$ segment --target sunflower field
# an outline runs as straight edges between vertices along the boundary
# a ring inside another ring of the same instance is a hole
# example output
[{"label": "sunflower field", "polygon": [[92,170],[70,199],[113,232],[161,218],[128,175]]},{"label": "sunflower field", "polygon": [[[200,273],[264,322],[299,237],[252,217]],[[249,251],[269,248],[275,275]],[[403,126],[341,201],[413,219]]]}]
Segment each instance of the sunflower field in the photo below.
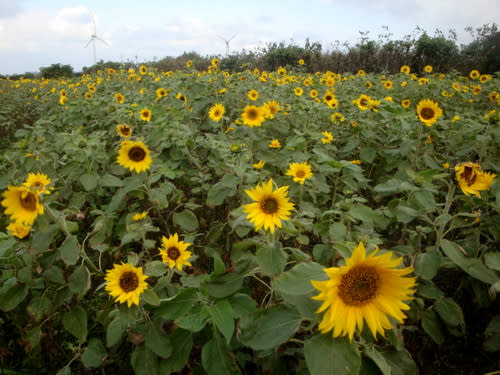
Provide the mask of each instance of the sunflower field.
[{"label": "sunflower field", "polygon": [[500,252],[500,182],[500,77],[472,71],[468,75],[434,72],[431,65],[418,72],[405,65],[398,74],[307,72],[303,60],[271,72],[252,69],[237,73],[223,71],[216,57],[204,71],[196,70],[190,61],[183,70],[162,72],[145,65],[126,70],[108,69],[70,79],[0,79],[0,206],[0,374],[316,374],[485,374],[499,369],[500,331]]}]

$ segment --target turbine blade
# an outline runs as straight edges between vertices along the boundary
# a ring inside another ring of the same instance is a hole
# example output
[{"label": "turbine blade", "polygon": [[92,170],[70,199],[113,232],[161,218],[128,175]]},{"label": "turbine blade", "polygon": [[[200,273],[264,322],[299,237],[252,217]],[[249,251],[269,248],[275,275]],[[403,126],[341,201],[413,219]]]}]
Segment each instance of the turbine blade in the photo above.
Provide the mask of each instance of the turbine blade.
[{"label": "turbine blade", "polygon": [[108,46],[110,46],[108,43],[101,38],[97,36],[94,38],[102,42]]},{"label": "turbine blade", "polygon": [[87,46],[91,44],[90,43],[95,39],[93,38],[91,38],[87,44],[86,44],[84,48],[89,47]]}]

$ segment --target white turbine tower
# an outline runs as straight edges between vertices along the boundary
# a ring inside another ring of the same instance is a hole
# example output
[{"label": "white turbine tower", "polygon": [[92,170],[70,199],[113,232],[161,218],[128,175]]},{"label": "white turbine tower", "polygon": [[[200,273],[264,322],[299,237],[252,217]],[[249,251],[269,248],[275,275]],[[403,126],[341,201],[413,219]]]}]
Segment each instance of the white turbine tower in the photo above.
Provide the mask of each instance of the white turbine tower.
[{"label": "white turbine tower", "polygon": [[96,25],[94,17],[92,19],[93,27],[93,31],[91,35],[91,37],[89,41],[86,45],[85,48],[89,46],[92,42],[93,48],[93,60],[94,66],[96,63],[96,40],[98,40],[103,43],[109,46],[110,45],[97,35],[96,30]]},{"label": "white turbine tower", "polygon": [[230,39],[226,39],[219,35],[218,34],[219,38],[220,38],[225,41],[226,47],[226,56],[230,55],[229,54],[229,44],[231,41],[238,33],[235,33]]}]

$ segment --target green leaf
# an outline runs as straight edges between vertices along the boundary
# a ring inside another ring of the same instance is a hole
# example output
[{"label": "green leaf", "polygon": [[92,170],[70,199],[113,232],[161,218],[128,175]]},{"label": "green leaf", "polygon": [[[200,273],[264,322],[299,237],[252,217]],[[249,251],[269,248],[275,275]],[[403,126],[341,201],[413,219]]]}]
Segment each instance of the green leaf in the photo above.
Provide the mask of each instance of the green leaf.
[{"label": "green leaf", "polygon": [[241,331],[240,341],[244,344],[256,350],[274,349],[284,342],[296,332],[300,325],[301,319],[296,310],[285,306],[273,306],[262,312],[255,313],[240,320],[240,325]]},{"label": "green leaf", "polygon": [[437,273],[441,264],[441,258],[440,254],[436,251],[428,251],[425,253],[417,255],[415,265],[415,273],[422,278],[426,280],[432,280]]},{"label": "green leaf", "polygon": [[157,277],[161,276],[165,274],[168,268],[167,269],[167,264],[161,261],[151,261],[145,264],[145,272],[148,276]]},{"label": "green leaf", "polygon": [[496,252],[489,252],[484,254],[484,260],[486,265],[491,269],[493,269],[497,271],[500,271],[500,253]]},{"label": "green leaf", "polygon": [[186,209],[178,213],[174,213],[172,219],[174,224],[182,228],[184,231],[191,232],[195,231],[198,228],[199,224],[198,220],[196,216],[192,211]]},{"label": "green leaf", "polygon": [[85,341],[87,334],[87,314],[83,307],[79,306],[75,306],[73,309],[63,315],[63,325],[66,331],[67,331],[73,335],[81,341]]},{"label": "green leaf", "polygon": [[32,299],[27,308],[27,311],[32,318],[36,321],[40,321],[52,311],[53,303],[50,299],[44,296],[37,296]]},{"label": "green leaf", "polygon": [[169,337],[162,334],[160,328],[152,323],[149,325],[145,335],[145,343],[146,347],[162,358],[168,358],[172,353],[172,345]]},{"label": "green leaf", "polygon": [[69,278],[68,286],[72,293],[76,294],[80,296],[84,296],[86,292],[90,289],[91,283],[90,274],[87,268],[83,264],[77,268]]},{"label": "green leaf", "polygon": [[332,224],[329,229],[329,233],[332,240],[338,242],[344,241],[347,233],[347,227],[342,223],[337,222],[337,223]]},{"label": "green leaf", "polygon": [[441,325],[434,311],[430,310],[422,311],[422,317],[421,321],[422,327],[427,334],[438,344],[442,344],[444,341],[444,336],[442,332]]},{"label": "green leaf", "polygon": [[201,291],[215,298],[224,298],[238,291],[242,286],[244,277],[254,268],[255,264],[253,259],[249,257],[242,257],[236,264],[234,272],[227,273],[222,275],[218,275],[205,280],[201,283]]},{"label": "green leaf", "polygon": [[483,343],[483,347],[486,351],[493,352],[500,350],[500,315],[495,315],[490,321],[484,333],[486,339]]},{"label": "green leaf", "polygon": [[363,353],[374,362],[382,373],[384,375],[391,375],[391,367],[385,358],[375,347],[370,345],[371,346],[366,347]]},{"label": "green leaf", "polygon": [[206,307],[202,305],[197,305],[186,315],[179,318],[174,321],[180,327],[188,330],[192,332],[198,332],[203,329],[210,317]]},{"label": "green leaf", "polygon": [[147,288],[143,293],[141,296],[141,297],[144,301],[150,305],[155,306],[159,306],[160,304],[160,300],[158,296],[154,290],[150,288]]},{"label": "green leaf", "polygon": [[158,374],[159,369],[159,365],[158,358],[151,350],[144,345],[139,345],[141,346],[136,347],[134,351],[131,356],[131,365],[134,370],[135,374],[140,375],[154,375]]},{"label": "green leaf", "polygon": [[465,325],[464,319],[463,312],[461,308],[452,298],[447,297],[442,299],[437,300],[434,304],[434,308],[440,317],[447,325],[454,326]]},{"label": "green leaf", "polygon": [[10,238],[2,239],[0,241],[0,257],[7,257],[10,252],[10,251],[17,242],[15,238],[9,237]]},{"label": "green leaf", "polygon": [[80,256],[80,247],[76,236],[70,235],[65,240],[61,245],[59,249],[60,258],[68,265],[75,265],[78,260]]},{"label": "green leaf", "polygon": [[108,325],[106,329],[106,345],[107,347],[111,347],[115,345],[120,341],[123,334],[126,329],[127,328],[125,324],[123,324],[120,318],[115,318],[115,319],[111,321]]},{"label": "green leaf", "polygon": [[287,256],[286,252],[282,248],[270,247],[263,246],[258,249],[256,253],[256,259],[259,266],[263,274],[272,277],[282,272],[286,266]]},{"label": "green leaf", "polygon": [[272,284],[274,290],[280,293],[284,293],[294,295],[309,295],[316,290],[312,285],[310,281],[313,280],[326,280],[327,276],[324,272],[324,268],[320,264],[313,262],[306,263],[300,263],[292,268],[292,269],[278,276],[274,279]]},{"label": "green leaf", "polygon": [[59,284],[65,284],[66,282],[62,270],[57,266],[52,266],[42,273],[42,276],[48,281]]},{"label": "green leaf", "polygon": [[349,211],[349,214],[354,218],[361,221],[371,223],[373,222],[374,214],[373,210],[369,207],[361,204],[358,204]]},{"label": "green leaf", "polygon": [[25,299],[28,294],[29,287],[25,284],[15,283],[14,285],[10,285],[6,282],[0,290],[0,309],[6,312],[13,310],[16,307]]},{"label": "green leaf", "polygon": [[407,351],[403,350],[401,351],[392,351],[382,352],[382,354],[388,363],[391,367],[391,375],[414,375],[418,373],[417,367],[415,363],[410,356]]},{"label": "green leaf", "polygon": [[246,294],[235,294],[227,298],[232,307],[233,313],[234,318],[239,318],[244,315],[253,313],[257,311],[257,305],[256,301]]},{"label": "green leaf", "polygon": [[99,180],[99,176],[95,174],[82,174],[79,179],[86,191],[90,191],[96,188],[97,185]]},{"label": "green leaf", "polygon": [[359,373],[361,366],[361,356],[354,343],[350,343],[346,338],[338,338],[334,339],[330,334],[326,335],[319,334],[309,339],[304,342],[304,352],[306,363],[311,375],[340,374],[346,375]]},{"label": "green leaf", "polygon": [[226,198],[234,195],[234,188],[226,186],[221,181],[215,184],[208,190],[206,202],[207,205],[212,207],[217,206],[223,203]]},{"label": "green leaf", "polygon": [[495,272],[485,266],[479,259],[475,258],[468,258],[464,256],[456,244],[447,240],[442,239],[440,243],[440,246],[445,255],[449,258],[459,267],[471,276],[479,280],[492,285],[499,281],[500,279],[495,273]]},{"label": "green leaf", "polygon": [[104,346],[100,340],[96,338],[90,338],[87,346],[81,357],[82,362],[86,368],[93,367],[99,367],[107,354],[106,350]]},{"label": "green leaf", "polygon": [[107,174],[102,177],[99,180],[100,185],[104,187],[120,187],[123,185],[123,181],[115,176],[114,176],[110,174]]},{"label": "green leaf", "polygon": [[172,352],[171,356],[167,359],[162,360],[160,364],[160,369],[159,373],[162,375],[172,374],[170,373],[179,371],[186,365],[193,345],[193,341],[192,334],[188,331],[181,329],[177,329],[169,334],[170,341],[175,344],[172,347]]},{"label": "green leaf", "polygon": [[233,315],[233,311],[230,303],[226,300],[220,300],[213,305],[208,307],[208,312],[210,315],[214,324],[224,336],[226,338],[226,342],[229,344],[233,335],[235,326],[234,325]]},{"label": "green leaf", "polygon": [[201,353],[203,367],[208,375],[220,375],[241,374],[241,373],[235,361],[233,356],[230,355],[229,349],[222,339],[218,337],[214,337],[204,345]]},{"label": "green leaf", "polygon": [[186,289],[182,291],[172,299],[167,301],[161,301],[159,307],[155,309],[156,314],[161,317],[168,320],[173,320],[178,318],[188,313],[192,309],[193,305],[198,302],[196,291],[195,289]]}]

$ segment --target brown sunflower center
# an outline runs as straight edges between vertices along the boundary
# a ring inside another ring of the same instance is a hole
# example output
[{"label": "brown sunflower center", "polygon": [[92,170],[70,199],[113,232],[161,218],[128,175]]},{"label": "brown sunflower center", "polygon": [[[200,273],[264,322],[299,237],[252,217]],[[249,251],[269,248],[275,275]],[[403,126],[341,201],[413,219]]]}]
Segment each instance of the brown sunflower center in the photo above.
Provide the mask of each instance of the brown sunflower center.
[{"label": "brown sunflower center", "polygon": [[25,192],[27,193],[21,195],[20,199],[20,203],[23,208],[29,211],[36,211],[38,202],[37,198],[35,194],[31,192]]},{"label": "brown sunflower center", "polygon": [[266,197],[260,204],[262,211],[267,214],[273,214],[277,212],[279,207],[279,205],[276,199],[272,197]]},{"label": "brown sunflower center", "polygon": [[139,280],[138,276],[135,272],[129,271],[123,273],[120,277],[119,281],[120,287],[123,291],[127,293],[136,290],[139,285]]},{"label": "brown sunflower center", "polygon": [[135,146],[131,148],[128,153],[129,159],[135,162],[140,162],[144,160],[146,156],[146,152],[145,151],[142,147],[136,146]]},{"label": "brown sunflower center", "polygon": [[221,114],[220,110],[216,109],[213,114],[215,118],[216,117],[220,117],[221,115]]},{"label": "brown sunflower center", "polygon": [[474,168],[469,166],[465,166],[464,168],[464,172],[462,173],[462,177],[466,182],[469,186],[473,185],[475,182],[477,178],[477,174]]},{"label": "brown sunflower center", "polygon": [[180,255],[180,250],[175,247],[169,247],[171,248],[167,249],[167,254],[170,259],[174,260],[174,261],[178,259]]},{"label": "brown sunflower center", "polygon": [[421,110],[420,115],[424,120],[429,120],[434,118],[435,113],[433,109],[428,107],[426,107]]},{"label": "brown sunflower center", "polygon": [[375,298],[379,283],[379,276],[374,267],[362,266],[352,268],[349,272],[342,276],[338,291],[339,296],[346,305],[362,305],[369,302]]},{"label": "brown sunflower center", "polygon": [[366,98],[362,98],[359,102],[361,106],[367,106],[368,104],[368,102]]},{"label": "brown sunflower center", "polygon": [[258,111],[254,109],[249,109],[246,114],[247,114],[247,118],[250,120],[256,120],[258,117]]},{"label": "brown sunflower center", "polygon": [[306,174],[304,170],[298,170],[295,174],[297,178],[301,178],[300,179],[304,178]]},{"label": "brown sunflower center", "polygon": [[122,127],[121,129],[121,133],[126,136],[129,135],[130,135],[131,129],[127,127]]}]

